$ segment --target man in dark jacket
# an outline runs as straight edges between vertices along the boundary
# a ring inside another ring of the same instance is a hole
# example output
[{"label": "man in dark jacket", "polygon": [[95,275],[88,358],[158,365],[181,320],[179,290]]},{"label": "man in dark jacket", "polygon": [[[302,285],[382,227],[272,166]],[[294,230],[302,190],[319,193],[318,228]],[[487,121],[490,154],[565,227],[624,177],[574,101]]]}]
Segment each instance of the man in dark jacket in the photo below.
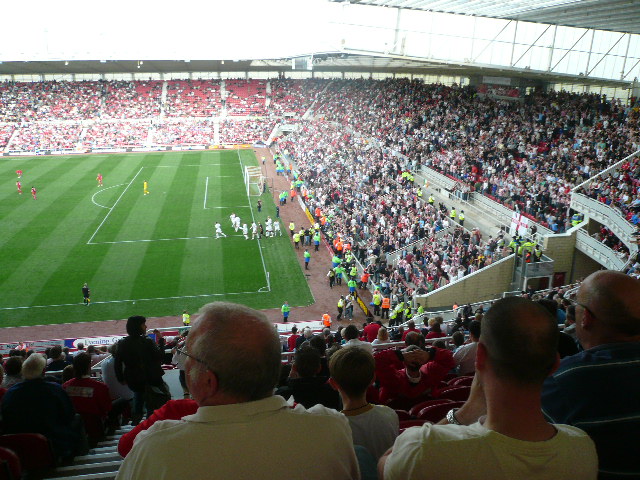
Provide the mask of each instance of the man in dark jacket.
[{"label": "man in dark jacket", "polygon": [[128,318],[126,328],[128,336],[119,341],[115,361],[115,370],[118,381],[129,386],[134,393],[134,402],[132,414],[132,424],[136,425],[141,419],[143,415],[143,408],[146,404],[147,417],[170,398],[167,386],[162,378],[164,374],[161,365],[162,353],[154,341],[145,335],[146,327],[146,318],[142,316],[133,316]]}]

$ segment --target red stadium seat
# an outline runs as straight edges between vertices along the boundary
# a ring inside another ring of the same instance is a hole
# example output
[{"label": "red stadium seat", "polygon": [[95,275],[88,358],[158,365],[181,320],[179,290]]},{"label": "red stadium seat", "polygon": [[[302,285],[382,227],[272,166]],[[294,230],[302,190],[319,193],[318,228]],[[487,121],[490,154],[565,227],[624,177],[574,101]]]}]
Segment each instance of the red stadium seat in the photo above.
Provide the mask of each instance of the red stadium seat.
[{"label": "red stadium seat", "polygon": [[471,388],[470,386],[453,386],[441,390],[437,398],[444,398],[449,399],[455,401],[466,401],[469,396]]},{"label": "red stadium seat", "polygon": [[386,405],[393,409],[409,410],[416,404],[428,400],[432,399],[431,394],[424,394],[414,398],[400,397],[388,401]]},{"label": "red stadium seat", "polygon": [[452,402],[452,400],[445,398],[440,399],[433,399],[424,401],[417,404],[412,407],[409,412],[413,418],[417,418],[420,411],[429,406],[443,404]]},{"label": "red stadium seat", "polygon": [[14,451],[7,448],[0,447],[0,480],[19,480],[22,476],[22,467],[19,458]]},{"label": "red stadium seat", "polygon": [[464,404],[464,402],[454,402],[452,401],[450,402],[433,405],[428,406],[424,408],[418,413],[417,418],[421,420],[425,420],[434,423],[436,423],[445,418],[447,412],[453,408],[458,408]]},{"label": "red stadium seat", "polygon": [[471,386],[474,377],[472,376],[462,376],[453,379],[449,381],[448,385],[451,386]]},{"label": "red stadium seat", "polygon": [[35,433],[22,433],[20,434],[9,434],[0,436],[0,447],[8,448],[16,453],[20,460],[23,469],[31,473],[36,472],[45,472],[55,465],[55,459],[51,447],[47,438],[43,435]]},{"label": "red stadium seat", "polygon": [[399,421],[405,421],[410,420],[413,418],[412,417],[409,412],[408,412],[405,410],[395,410],[396,414],[398,415]]}]

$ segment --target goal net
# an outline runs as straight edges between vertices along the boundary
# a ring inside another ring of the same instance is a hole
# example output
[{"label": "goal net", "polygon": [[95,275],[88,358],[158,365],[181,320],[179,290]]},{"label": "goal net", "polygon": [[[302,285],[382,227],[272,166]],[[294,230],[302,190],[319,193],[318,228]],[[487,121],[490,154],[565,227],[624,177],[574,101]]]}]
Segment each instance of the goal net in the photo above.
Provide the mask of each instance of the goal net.
[{"label": "goal net", "polygon": [[244,172],[244,180],[246,187],[248,196],[258,196],[262,194],[263,190],[264,178],[260,167],[252,166],[246,166]]}]

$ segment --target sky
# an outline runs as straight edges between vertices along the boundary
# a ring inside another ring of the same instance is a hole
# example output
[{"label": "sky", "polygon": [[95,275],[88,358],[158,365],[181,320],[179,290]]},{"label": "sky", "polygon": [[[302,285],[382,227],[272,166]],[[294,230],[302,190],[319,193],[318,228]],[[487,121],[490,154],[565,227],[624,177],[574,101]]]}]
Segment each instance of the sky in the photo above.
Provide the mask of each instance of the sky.
[{"label": "sky", "polygon": [[[31,2],[8,2],[3,7],[3,21],[0,27],[0,61],[85,60],[138,60],[142,59],[183,60],[236,60],[291,57],[308,53],[337,50],[328,25],[328,19],[339,6],[323,0],[292,0],[170,1],[110,0],[105,2],[72,0],[50,1],[35,0]],[[8,19],[25,19],[22,21],[5,21]]]}]

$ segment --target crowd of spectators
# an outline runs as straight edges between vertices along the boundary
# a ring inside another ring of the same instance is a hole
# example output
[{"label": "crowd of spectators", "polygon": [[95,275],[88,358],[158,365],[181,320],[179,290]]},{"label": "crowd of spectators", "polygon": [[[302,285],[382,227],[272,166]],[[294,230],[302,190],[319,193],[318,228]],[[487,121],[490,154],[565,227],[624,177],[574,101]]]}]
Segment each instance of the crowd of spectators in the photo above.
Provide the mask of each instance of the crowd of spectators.
[{"label": "crowd of spectators", "polygon": [[163,81],[126,81],[106,81],[102,82],[103,104],[101,118],[106,119],[137,119],[154,117],[160,114],[162,87]]},{"label": "crowd of spectators", "polygon": [[83,147],[88,148],[138,146],[146,144],[149,134],[150,122],[103,122],[95,123],[86,129],[82,141]]},{"label": "crowd of spectators", "polygon": [[300,117],[304,115],[311,106],[319,97],[324,88],[330,83],[330,80],[322,79],[296,80],[282,78],[270,81],[271,89],[269,111],[276,116],[288,114],[294,114]]},{"label": "crowd of spectators", "polygon": [[220,144],[253,143],[261,141],[266,143],[272,131],[276,124],[275,120],[268,119],[245,120],[235,120],[227,119],[220,122]]},{"label": "crowd of spectators", "polygon": [[319,116],[371,137],[427,166],[435,169],[462,183],[467,190],[481,192],[511,207],[516,207],[555,231],[562,231],[567,223],[566,213],[572,188],[586,179],[638,149],[637,114],[619,102],[610,102],[598,95],[580,95],[563,92],[533,93],[524,98],[524,102],[479,98],[474,88],[423,84],[405,79],[378,81],[366,80],[334,81],[327,88],[318,111]]},{"label": "crowd of spectators", "polygon": [[96,81],[69,82],[65,81],[29,82],[4,82],[0,83],[0,121],[7,122],[49,120],[77,120],[95,118],[100,112],[101,83]]},{"label": "crowd of spectators", "polygon": [[210,117],[219,115],[222,105],[220,80],[172,80],[167,82],[167,95],[165,105],[165,115],[172,117]]},{"label": "crowd of spectators", "polygon": [[225,101],[228,115],[233,116],[262,116],[266,114],[266,96],[267,82],[264,80],[250,80],[230,79],[225,81],[225,87],[227,94]]},{"label": "crowd of spectators", "polygon": [[79,141],[82,130],[82,125],[78,123],[26,123],[16,128],[17,132],[8,145],[6,149],[11,150],[31,151],[31,152],[48,150],[69,149],[76,148]]},{"label": "crowd of spectators", "polygon": [[167,122],[154,125],[154,134],[153,143],[160,145],[178,145],[182,144],[187,145],[191,144],[204,145],[214,144],[214,125],[212,121],[204,120],[193,121]]},{"label": "crowd of spectators", "polygon": [[5,148],[16,127],[12,124],[6,124],[4,125],[0,124],[0,150]]},{"label": "crowd of spectators", "polygon": [[[480,231],[469,232],[460,226],[436,236],[437,233],[452,227],[450,212],[444,205],[437,206],[418,194],[418,190],[408,176],[406,160],[386,154],[382,148],[372,145],[367,139],[355,134],[346,133],[329,122],[307,122],[301,124],[299,130],[282,139],[277,146],[297,165],[295,175],[304,180],[305,192],[309,207],[330,239],[339,237],[352,248],[355,256],[372,275],[374,283],[384,285],[383,290],[396,291],[410,296],[413,292],[426,293],[459,279],[491,263],[498,249],[497,242],[483,243]],[[403,250],[400,260],[394,265],[387,264],[386,254]]]},{"label": "crowd of spectators", "polygon": [[619,210],[626,219],[626,220],[635,225],[640,224],[640,218],[638,214],[640,211],[640,194],[639,190],[640,182],[640,160],[637,156],[624,162],[619,169],[615,169],[608,174],[604,174],[595,178],[580,189],[579,192]]},{"label": "crowd of spectators", "polygon": [[[102,419],[105,431],[118,426],[133,397],[133,410],[146,404],[147,419],[120,439],[119,451],[125,459],[118,473],[118,479],[136,478],[151,470],[155,478],[174,478],[180,471],[194,477],[206,470],[208,478],[228,478],[239,472],[237,465],[212,460],[201,440],[204,427],[209,441],[225,442],[226,453],[239,458],[249,450],[262,452],[261,468],[291,469],[290,450],[280,446],[298,432],[314,431],[311,441],[305,432],[295,444],[305,452],[304,462],[316,451],[323,473],[304,477],[321,479],[330,470],[333,478],[422,478],[427,471],[463,479],[486,470],[486,478],[550,478],[575,478],[603,478],[622,478],[637,470],[635,435],[637,428],[637,384],[628,380],[638,375],[638,281],[619,272],[599,271],[586,278],[570,299],[563,291],[552,291],[544,298],[511,297],[494,301],[488,309],[459,308],[460,318],[452,326],[454,347],[446,344],[440,318],[425,319],[422,330],[409,320],[406,330],[392,333],[401,346],[388,344],[388,328],[369,318],[361,331],[354,323],[334,332],[327,328],[315,334],[307,328],[298,336],[295,326],[287,343],[295,352],[293,363],[282,370],[281,343],[271,323],[262,314],[241,305],[218,302],[203,307],[186,340],[174,353],[182,357],[191,397],[172,401],[168,395],[156,405],[148,401],[166,388],[160,366],[161,348],[170,347],[156,330],[156,341],[145,336],[147,318],[134,315],[127,320],[127,337],[110,348],[115,360],[103,359],[103,383],[89,377],[92,356],[104,354],[101,349],[79,346],[73,357],[58,345],[47,350],[47,357],[19,348],[11,351],[1,370],[0,402],[4,433],[39,432],[47,436],[57,457],[66,459],[85,454],[92,435],[81,426],[91,416]],[[50,374],[53,367],[64,367],[62,383]],[[167,450],[190,462],[178,466]],[[592,388],[595,376],[604,392]],[[378,466],[377,477],[369,469]],[[468,445],[475,445],[469,458]]]}]

